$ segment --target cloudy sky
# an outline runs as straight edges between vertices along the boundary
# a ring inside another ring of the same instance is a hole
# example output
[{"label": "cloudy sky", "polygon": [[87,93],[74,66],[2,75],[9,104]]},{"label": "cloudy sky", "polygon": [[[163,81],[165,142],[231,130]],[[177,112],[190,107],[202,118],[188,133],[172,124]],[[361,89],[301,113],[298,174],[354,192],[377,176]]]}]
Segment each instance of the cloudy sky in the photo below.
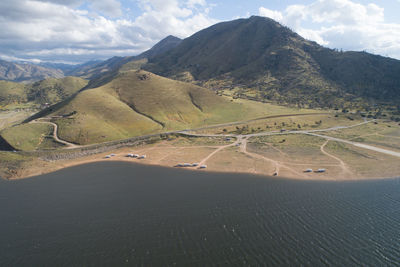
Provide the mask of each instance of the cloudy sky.
[{"label": "cloudy sky", "polygon": [[324,46],[346,50],[364,50],[368,52],[400,59],[400,0],[367,1],[363,0],[307,0],[301,1],[289,0],[129,0],[0,0],[0,58],[7,60],[22,60],[78,63],[96,59],[104,59],[114,56],[135,55],[147,49],[161,39],[171,34],[183,38],[187,37],[199,30],[221,21],[258,15],[272,18],[289,27],[304,37],[315,41]]}]

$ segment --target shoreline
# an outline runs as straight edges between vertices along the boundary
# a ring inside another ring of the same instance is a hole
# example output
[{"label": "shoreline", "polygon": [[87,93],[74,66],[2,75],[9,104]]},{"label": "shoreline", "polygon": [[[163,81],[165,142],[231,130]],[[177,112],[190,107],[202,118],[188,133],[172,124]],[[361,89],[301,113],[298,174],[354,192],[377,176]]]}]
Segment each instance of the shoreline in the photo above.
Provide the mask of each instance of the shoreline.
[{"label": "shoreline", "polygon": [[359,177],[347,178],[323,177],[319,176],[319,177],[308,178],[292,176],[274,176],[263,173],[240,171],[232,171],[222,170],[222,171],[207,169],[201,169],[190,167],[178,167],[156,164],[153,162],[145,159],[141,160],[129,158],[118,154],[116,156],[107,159],[103,157],[101,158],[77,160],[57,161],[54,162],[61,163],[47,168],[41,168],[35,171],[35,170],[30,171],[25,169],[21,170],[23,174],[21,175],[17,175],[6,178],[0,177],[3,181],[14,181],[33,178],[63,170],[64,169],[88,164],[106,162],[119,162],[143,165],[166,168],[177,169],[189,172],[225,173],[238,174],[246,174],[256,176],[262,178],[285,179],[303,181],[312,181],[343,182],[366,181],[388,179],[398,179],[400,176],[388,177]]}]

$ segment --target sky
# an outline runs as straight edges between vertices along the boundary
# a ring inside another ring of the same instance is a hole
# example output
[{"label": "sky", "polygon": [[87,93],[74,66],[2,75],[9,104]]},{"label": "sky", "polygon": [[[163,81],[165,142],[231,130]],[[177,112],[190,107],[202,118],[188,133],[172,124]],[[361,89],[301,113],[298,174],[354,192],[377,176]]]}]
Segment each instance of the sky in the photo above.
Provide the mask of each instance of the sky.
[{"label": "sky", "polygon": [[400,59],[400,0],[383,0],[377,1],[355,0],[307,0],[301,1],[289,0],[129,0],[0,0],[0,58],[4,60],[19,61],[66,63],[78,64],[91,60],[105,59],[115,56],[136,55],[146,50],[165,37],[169,35],[185,38],[202,29],[222,21],[244,18],[254,15],[269,17],[290,28],[305,38],[327,47],[348,50],[362,51]]}]

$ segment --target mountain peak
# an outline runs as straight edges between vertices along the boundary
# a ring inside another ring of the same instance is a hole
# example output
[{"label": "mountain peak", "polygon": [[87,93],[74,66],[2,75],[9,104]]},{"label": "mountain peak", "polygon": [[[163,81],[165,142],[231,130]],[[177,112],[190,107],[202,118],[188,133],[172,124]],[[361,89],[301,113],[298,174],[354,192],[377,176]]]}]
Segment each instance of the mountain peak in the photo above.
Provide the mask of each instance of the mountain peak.
[{"label": "mountain peak", "polygon": [[181,39],[172,35],[169,35],[157,43],[150,49],[139,55],[137,58],[146,58],[150,59],[171,49],[175,47],[181,43],[182,41]]},{"label": "mountain peak", "polygon": [[216,89],[221,86],[234,88],[239,85],[256,96],[258,100],[277,99],[286,101],[311,102],[319,106],[327,106],[338,105],[328,99],[335,99],[339,102],[344,101],[337,98],[346,96],[348,101],[360,96],[366,99],[398,99],[400,84],[400,61],[392,59],[386,59],[366,53],[352,52],[343,52],[323,47],[314,42],[308,41],[288,28],[269,18],[257,16],[219,23],[198,32],[183,41],[177,46],[166,53],[160,54],[150,59],[148,64],[144,68],[157,74],[169,77],[185,79],[189,77],[199,83]]}]

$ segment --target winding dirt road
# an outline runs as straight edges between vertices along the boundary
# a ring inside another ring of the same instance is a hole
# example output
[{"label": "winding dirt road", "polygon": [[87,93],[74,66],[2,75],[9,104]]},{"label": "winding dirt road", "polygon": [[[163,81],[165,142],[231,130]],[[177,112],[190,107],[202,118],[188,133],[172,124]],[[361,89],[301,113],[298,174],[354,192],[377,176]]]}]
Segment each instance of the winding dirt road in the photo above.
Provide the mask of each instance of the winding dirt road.
[{"label": "winding dirt road", "polygon": [[323,142],[325,143],[321,145],[320,149],[322,153],[329,157],[334,159],[335,160],[339,162],[339,166],[341,167],[342,171],[342,172],[345,176],[346,174],[350,176],[354,175],[352,171],[350,171],[350,170],[346,164],[339,158],[329,153],[324,149],[327,144],[328,144],[329,140],[326,140],[326,142]]},{"label": "winding dirt road", "polygon": [[59,143],[64,144],[66,147],[66,149],[70,149],[80,147],[80,146],[69,142],[61,139],[58,136],[58,128],[57,124],[54,123],[49,121],[41,121],[35,120],[30,122],[31,123],[40,123],[49,124],[53,126],[53,132],[52,136],[55,141]]},{"label": "winding dirt road", "polygon": [[367,121],[366,119],[364,122],[355,124],[350,126],[338,126],[330,128],[314,130],[293,131],[277,132],[279,131],[257,133],[253,134],[241,135],[228,134],[224,135],[212,134],[197,134],[184,131],[179,132],[179,133],[190,136],[205,137],[234,137],[238,139],[232,144],[221,146],[211,153],[200,162],[201,165],[205,164],[210,158],[225,148],[235,146],[240,146],[240,151],[245,154],[254,158],[262,159],[271,163],[274,164],[275,168],[273,175],[278,175],[281,168],[284,168],[298,176],[305,177],[304,173],[299,172],[281,162],[271,159],[259,154],[247,151],[247,139],[251,137],[293,134],[305,134],[315,136],[326,139],[325,143],[321,145],[320,149],[323,154],[335,160],[340,164],[334,166],[341,167],[343,175],[350,176],[354,175],[347,165],[339,158],[329,153],[324,149],[329,141],[335,141],[353,145],[362,148],[371,150],[400,158],[400,153],[393,151],[372,146],[338,138],[317,134],[317,132],[325,132],[351,128],[363,125],[374,121],[376,120]]}]

